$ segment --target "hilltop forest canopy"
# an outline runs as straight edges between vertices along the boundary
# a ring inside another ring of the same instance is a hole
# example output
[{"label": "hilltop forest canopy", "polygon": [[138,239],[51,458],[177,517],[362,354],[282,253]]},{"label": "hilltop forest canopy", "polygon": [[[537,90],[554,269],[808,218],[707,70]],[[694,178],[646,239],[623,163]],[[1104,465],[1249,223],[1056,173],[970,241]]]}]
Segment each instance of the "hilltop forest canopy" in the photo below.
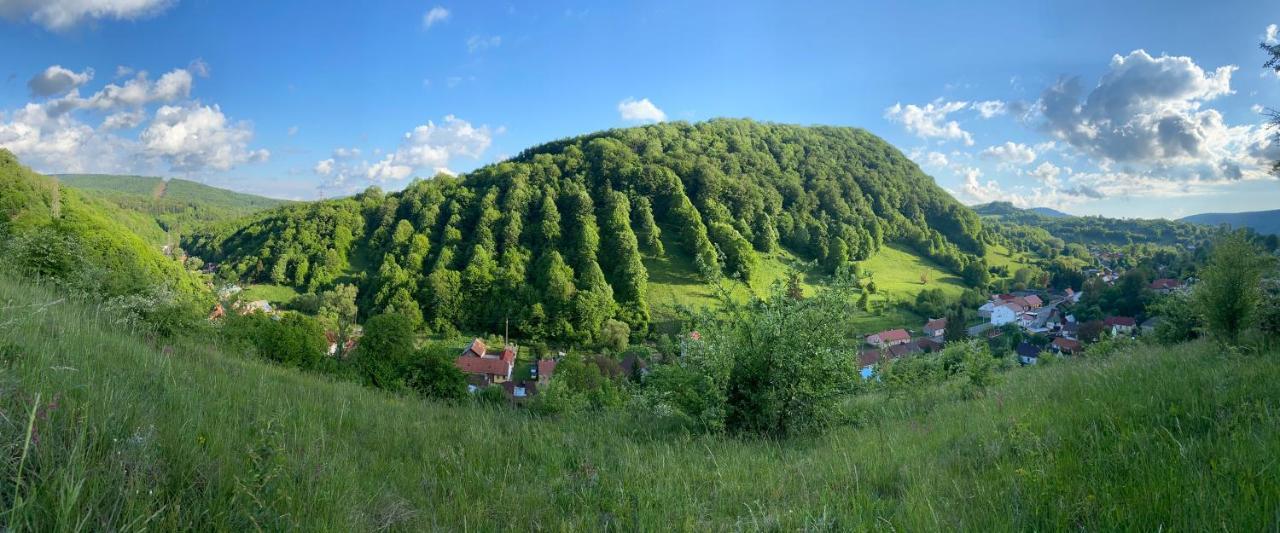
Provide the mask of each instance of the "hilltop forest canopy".
[{"label": "hilltop forest canopy", "polygon": [[[495,331],[507,320],[522,334],[547,339],[590,341],[608,318],[626,321],[634,331],[647,329],[650,319],[643,255],[681,254],[692,259],[702,275],[750,278],[762,255],[784,248],[831,271],[851,261],[865,260],[888,241],[904,243],[956,272],[980,261],[985,251],[980,218],[949,195],[896,148],[862,129],[831,127],[805,127],[738,120],[715,120],[698,124],[670,123],[601,132],[533,147],[510,160],[481,168],[461,178],[443,176],[411,183],[403,192],[386,194],[374,187],[352,198],[285,206],[190,236],[183,246],[203,259],[220,262],[223,276],[289,285],[312,292],[342,282],[358,283],[362,313],[400,312],[427,328]],[[677,246],[664,250],[661,233],[671,233]]]}]

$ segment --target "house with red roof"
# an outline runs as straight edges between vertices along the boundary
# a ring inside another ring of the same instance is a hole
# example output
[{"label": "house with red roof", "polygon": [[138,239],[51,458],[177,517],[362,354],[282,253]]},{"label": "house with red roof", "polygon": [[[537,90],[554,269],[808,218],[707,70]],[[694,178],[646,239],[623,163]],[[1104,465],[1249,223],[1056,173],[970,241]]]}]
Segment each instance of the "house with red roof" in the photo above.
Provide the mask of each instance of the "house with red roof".
[{"label": "house with red roof", "polygon": [[1082,344],[1076,340],[1063,337],[1058,337],[1052,341],[1051,346],[1053,350],[1061,354],[1069,355],[1079,353],[1082,348]]},{"label": "house with red roof", "polygon": [[1107,317],[1104,321],[1104,326],[1110,331],[1112,335],[1131,334],[1137,325],[1136,320],[1132,317],[1111,316],[1113,317]]},{"label": "house with red roof", "polygon": [[1149,285],[1150,289],[1157,292],[1166,294],[1178,290],[1184,285],[1180,280],[1171,278],[1162,278],[1152,281]]},{"label": "house with red roof", "polygon": [[517,352],[515,346],[506,345],[500,354],[488,354],[486,345],[482,339],[476,338],[465,348],[460,356],[456,359],[455,364],[463,373],[468,375],[469,381],[473,388],[498,383],[502,383],[511,379]]},{"label": "house with red roof", "polygon": [[884,331],[871,335],[866,338],[867,343],[882,349],[888,347],[910,342],[910,335],[905,329],[893,329]]},{"label": "house with red roof", "polygon": [[558,361],[554,359],[540,359],[535,366],[536,377],[540,385],[544,386],[549,384],[558,363]]},{"label": "house with red roof", "polygon": [[923,329],[924,334],[928,337],[943,337],[947,323],[947,318],[942,318],[938,319],[929,320],[925,325]]}]

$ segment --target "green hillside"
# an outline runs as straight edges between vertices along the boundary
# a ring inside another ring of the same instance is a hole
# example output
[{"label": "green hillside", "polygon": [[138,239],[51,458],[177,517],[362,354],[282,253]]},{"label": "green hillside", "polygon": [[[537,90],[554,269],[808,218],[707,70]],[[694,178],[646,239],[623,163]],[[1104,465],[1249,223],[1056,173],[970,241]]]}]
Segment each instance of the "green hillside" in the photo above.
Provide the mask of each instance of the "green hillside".
[{"label": "green hillside", "polygon": [[365,315],[394,308],[431,330],[499,331],[508,321],[522,335],[561,341],[589,342],[607,319],[623,320],[635,331],[646,331],[655,305],[674,295],[699,292],[698,282],[717,277],[745,280],[752,290],[761,290],[784,273],[788,264],[813,263],[813,274],[822,277],[851,262],[873,260],[890,242],[937,266],[940,278],[956,275],[971,264],[980,272],[986,249],[979,218],[949,195],[897,149],[861,129],[756,123],[748,120],[715,120],[697,124],[673,123],[606,131],[536,146],[507,161],[455,178],[443,176],[410,184],[403,192],[385,194],[375,188],[352,198],[281,207],[189,236],[182,245],[205,260],[222,263],[224,276],[315,291],[343,282],[356,283]]},{"label": "green hillside", "polygon": [[9,151],[0,149],[0,250],[6,255],[6,265],[33,276],[57,280],[94,295],[109,297],[143,293],[159,287],[175,292],[182,298],[198,298],[207,291],[196,275],[185,271],[181,264],[163,255],[159,247],[144,240],[130,227],[142,220],[138,214],[98,199],[86,198],[83,191],[62,186],[57,180],[40,175],[21,165]]},{"label": "green hillside", "polygon": [[1269,466],[1280,450],[1280,354],[1227,355],[1205,343],[1165,348],[1132,348],[1125,353],[1003,373],[1000,383],[976,400],[957,382],[900,396],[874,393],[857,397],[841,408],[844,422],[825,435],[786,441],[674,433],[623,410],[544,419],[520,410],[441,404],[398,396],[221,353],[209,342],[180,342],[171,348],[145,345],[108,322],[103,314],[26,283],[0,277],[0,411],[0,521],[13,530],[524,530],[978,530],[1260,530],[1280,514],[1280,479]]},{"label": "green hillside", "polygon": [[127,212],[124,223],[152,243],[158,245],[176,243],[180,235],[203,225],[227,221],[287,203],[286,201],[230,191],[187,180],[152,177],[91,174],[64,174],[54,176],[62,184],[83,191],[86,197],[109,203]]},{"label": "green hillside", "polygon": [[1225,224],[1235,228],[1248,227],[1260,234],[1269,235],[1280,235],[1280,210],[1264,211],[1229,213],[1204,213],[1181,218],[1180,221],[1198,224],[1215,226]]}]

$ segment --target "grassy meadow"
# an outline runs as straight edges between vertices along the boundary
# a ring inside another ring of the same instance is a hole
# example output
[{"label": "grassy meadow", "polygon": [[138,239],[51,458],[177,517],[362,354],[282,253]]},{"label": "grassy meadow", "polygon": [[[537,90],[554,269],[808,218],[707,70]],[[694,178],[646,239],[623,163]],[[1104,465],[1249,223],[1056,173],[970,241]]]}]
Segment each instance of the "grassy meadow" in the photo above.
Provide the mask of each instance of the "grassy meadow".
[{"label": "grassy meadow", "polygon": [[844,422],[825,435],[781,441],[672,433],[624,411],[541,419],[521,410],[435,403],[397,396],[223,353],[214,345],[181,342],[155,345],[119,330],[104,313],[26,283],[0,278],[0,527],[15,531],[133,530],[675,530],[680,531],[781,530],[1259,530],[1280,528],[1280,481],[1274,460],[1280,453],[1280,354],[1224,354],[1207,343],[1135,349],[1128,353],[1007,372],[983,397],[972,399],[958,382],[893,398],[876,393],[854,397],[844,405]]}]

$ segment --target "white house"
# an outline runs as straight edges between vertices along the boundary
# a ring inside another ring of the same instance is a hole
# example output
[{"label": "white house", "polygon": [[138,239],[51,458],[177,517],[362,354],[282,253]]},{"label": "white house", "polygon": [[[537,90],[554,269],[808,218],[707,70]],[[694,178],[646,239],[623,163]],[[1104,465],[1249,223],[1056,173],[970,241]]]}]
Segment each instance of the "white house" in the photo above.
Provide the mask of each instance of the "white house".
[{"label": "white house", "polygon": [[1021,312],[1015,304],[1007,304],[995,307],[992,311],[990,319],[990,323],[995,326],[1000,326],[1017,321]]},{"label": "white house", "polygon": [[978,313],[981,318],[990,319],[993,312],[996,306],[995,302],[987,302],[978,308]]}]

